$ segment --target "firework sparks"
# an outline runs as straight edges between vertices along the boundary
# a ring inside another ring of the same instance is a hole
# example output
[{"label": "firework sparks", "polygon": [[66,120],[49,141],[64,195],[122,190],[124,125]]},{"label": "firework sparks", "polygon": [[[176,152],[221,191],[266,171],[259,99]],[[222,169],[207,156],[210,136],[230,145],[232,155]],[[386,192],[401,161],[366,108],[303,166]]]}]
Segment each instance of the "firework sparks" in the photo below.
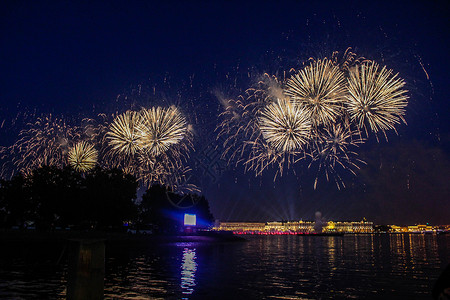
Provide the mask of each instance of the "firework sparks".
[{"label": "firework sparks", "polygon": [[[218,127],[218,137],[223,144],[222,158],[227,159],[229,164],[243,164],[245,171],[252,170],[259,176],[269,167],[275,168],[275,180],[278,174],[282,174],[285,167],[296,166],[299,161],[310,158],[306,166],[319,164],[314,188],[319,176],[325,175],[328,181],[332,176],[339,188],[345,186],[337,170],[344,169],[354,174],[360,161],[353,149],[363,142],[360,131],[384,132],[395,129],[395,125],[405,122],[404,116],[408,97],[404,88],[405,82],[386,67],[380,67],[377,63],[359,58],[348,49],[340,59],[336,51],[331,58],[313,61],[287,79],[285,71],[281,82],[274,76],[266,74],[258,79],[258,84],[234,100],[226,100],[222,94],[220,99],[226,110],[220,114],[222,121]],[[186,165],[192,145],[193,133],[185,117],[177,107],[152,107],[109,116],[102,114],[99,122],[93,119],[83,119],[83,129],[68,126],[63,119],[50,116],[39,118],[20,133],[18,142],[9,147],[0,147],[0,160],[4,162],[1,172],[3,176],[21,172],[26,174],[44,165],[62,167],[68,163],[78,171],[86,171],[98,164],[108,168],[117,167],[136,177],[142,185],[164,184],[175,189],[196,189],[185,182],[190,169]]]},{"label": "firework sparks", "polygon": [[259,138],[254,141],[246,142],[249,146],[250,150],[248,156],[244,161],[244,165],[246,170],[253,170],[257,176],[261,175],[265,169],[266,169],[270,166],[274,167],[276,171],[274,181],[279,174],[282,176],[285,165],[289,166],[295,158],[295,156],[299,153],[295,152],[290,153],[278,151],[272,147],[262,139]]},{"label": "firework sparks", "polygon": [[341,71],[343,71],[346,76],[348,75],[349,70],[357,64],[360,64],[367,60],[363,57],[358,57],[357,54],[351,51],[351,47],[350,47],[342,54],[338,51],[333,52],[332,57],[331,59],[334,65],[338,66]]},{"label": "firework sparks", "polygon": [[[260,150],[259,140],[261,134],[258,128],[258,118],[259,112],[271,101],[267,101],[267,94],[264,89],[248,89],[245,96],[239,96],[237,100],[230,99],[226,101],[225,110],[220,116],[222,120],[217,129],[218,133],[218,139],[223,137],[224,141],[223,143],[224,151],[222,154],[222,158],[227,160],[229,164],[237,164],[246,159],[246,165],[251,169],[255,159],[251,159],[257,153],[261,154],[265,152]],[[248,155],[248,159],[245,157]]]},{"label": "firework sparks", "polygon": [[73,147],[69,150],[68,157],[68,161],[69,165],[77,171],[84,172],[94,168],[97,163],[98,151],[91,145],[84,141],[78,143]]},{"label": "firework sparks", "polygon": [[285,94],[298,104],[304,107],[315,127],[323,125],[327,126],[335,122],[342,114],[342,110],[343,102],[345,98],[346,90],[344,73],[327,58],[313,62],[298,73],[291,77],[286,83]]},{"label": "firework sparks", "polygon": [[[304,149],[310,135],[311,123],[301,107],[284,98],[283,94],[274,92],[282,90],[277,80],[271,80],[264,82],[260,82],[261,86],[256,89],[248,89],[245,96],[241,96],[236,100],[228,100],[226,110],[220,115],[223,119],[218,128],[220,138],[224,138],[222,158],[227,159],[229,163],[237,164],[243,162],[246,171],[253,170],[257,176],[270,166],[276,167],[275,181],[278,174],[282,174],[285,166],[289,167],[291,163],[300,156],[305,157]],[[277,96],[283,97],[281,101]]]},{"label": "firework sparks", "polygon": [[52,166],[63,167],[66,163],[66,157],[69,149],[73,141],[80,138],[80,133],[77,127],[69,126],[62,118],[58,118],[48,115],[49,116],[38,117],[36,121],[28,124],[28,128],[21,131],[19,135],[19,140],[14,144],[8,148],[8,153],[11,158],[13,171],[3,172],[13,175],[17,172],[28,174],[35,169],[45,165]]},{"label": "firework sparks", "polygon": [[310,136],[311,128],[311,123],[306,114],[303,108],[296,104],[284,99],[276,99],[278,100],[270,104],[260,113],[259,120],[259,127],[265,140],[274,148],[278,151],[283,152],[288,152],[297,151],[303,149]]},{"label": "firework sparks", "polygon": [[406,95],[407,91],[403,89],[405,82],[385,66],[380,69],[379,65],[375,62],[368,62],[355,67],[350,71],[348,81],[348,92],[346,104],[348,113],[352,122],[356,123],[359,129],[364,128],[367,136],[367,123],[371,130],[376,133],[381,130],[384,134],[386,130],[395,129],[395,124],[399,124],[402,121],[406,124],[404,117],[408,96]]},{"label": "firework sparks", "polygon": [[[358,164],[364,162],[358,159],[354,148],[363,142],[358,126],[348,112],[349,93],[347,86],[347,78],[356,66],[367,63],[363,58],[358,58],[348,49],[344,54],[343,58],[339,59],[336,52],[331,60],[326,59],[314,61],[286,81],[284,85],[277,80],[265,82],[257,88],[246,90],[247,95],[227,102],[224,111],[221,115],[224,119],[218,128],[220,137],[225,138],[223,156],[237,164],[242,162],[246,170],[254,170],[258,176],[271,165],[276,169],[275,181],[277,174],[282,174],[284,166],[290,167],[309,157],[309,166],[318,165],[318,170],[314,187],[316,187],[319,176],[324,175],[328,181],[333,177],[338,188],[346,186],[338,173],[343,169],[355,175],[355,170],[359,169]],[[285,91],[281,94],[275,92]]]},{"label": "firework sparks", "polygon": [[141,141],[142,137],[139,132],[137,128],[141,125],[142,119],[139,113],[132,111],[129,111],[117,116],[114,120],[110,126],[110,130],[107,132],[106,136],[110,146],[111,146],[113,152],[120,155],[133,156],[141,149]]},{"label": "firework sparks", "polygon": [[143,109],[140,113],[142,117],[142,121],[137,128],[139,133],[140,141],[139,143],[145,151],[149,152],[152,156],[157,156],[165,152],[173,145],[177,144],[185,137],[187,130],[187,123],[185,119],[176,107],[172,106],[168,108],[156,107],[158,108]]},{"label": "firework sparks", "polygon": [[[110,117],[104,114],[100,114],[97,119],[83,118],[81,127],[69,127],[63,119],[47,116],[39,118],[33,123],[28,125],[28,129],[21,131],[18,142],[9,147],[0,147],[0,159],[2,163],[1,174],[4,178],[14,176],[18,171],[28,175],[35,169],[45,165],[63,167],[68,164],[77,170],[83,172],[93,168],[97,164],[107,168],[120,168],[125,172],[134,176],[144,185],[150,186],[155,183],[163,184],[177,188],[192,187],[182,181],[190,169],[184,165],[189,157],[189,153],[192,148],[192,126],[188,125],[185,118],[177,108],[173,106],[168,108],[156,107],[139,111],[128,111],[118,115],[109,123]],[[192,190],[197,190],[194,185]]]},{"label": "firework sparks", "polygon": [[118,167],[117,160],[118,157],[123,157],[126,155],[123,155],[117,151],[113,151],[108,135],[111,131],[111,119],[116,119],[100,112],[95,118],[86,118],[82,119],[83,136],[82,140],[94,145],[98,152],[98,164],[106,168]]},{"label": "firework sparks", "polygon": [[356,176],[355,169],[359,169],[358,163],[365,163],[356,157],[358,154],[349,148],[356,148],[365,141],[361,139],[358,131],[352,131],[349,126],[344,126],[340,124],[337,124],[323,130],[325,131],[318,133],[318,141],[317,139],[314,145],[313,158],[309,166],[316,162],[319,164],[317,174],[314,185],[315,189],[317,186],[319,173],[322,169],[328,182],[332,176],[333,177],[338,188],[345,187],[345,185],[337,170],[338,167],[346,170]]},{"label": "firework sparks", "polygon": [[186,120],[177,108],[173,106],[168,108],[154,107],[137,112],[129,111],[117,116],[109,127],[106,137],[108,144],[108,149],[104,155],[103,161],[109,165],[122,168],[126,173],[134,175],[143,185],[150,186],[155,183],[173,186],[177,185],[181,176],[180,170],[192,146],[191,141],[191,134]]}]

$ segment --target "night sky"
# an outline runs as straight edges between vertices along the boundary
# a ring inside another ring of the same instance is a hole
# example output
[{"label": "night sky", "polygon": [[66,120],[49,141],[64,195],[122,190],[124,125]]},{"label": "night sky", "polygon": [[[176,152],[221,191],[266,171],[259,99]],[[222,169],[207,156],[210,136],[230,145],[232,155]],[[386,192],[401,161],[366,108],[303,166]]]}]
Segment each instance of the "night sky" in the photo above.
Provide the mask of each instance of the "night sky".
[{"label": "night sky", "polygon": [[[202,1],[3,1],[0,5],[0,145],[5,146],[13,143],[24,124],[41,114],[62,115],[78,126],[82,118],[151,106],[175,104],[181,108],[195,129],[195,149],[190,162],[194,175],[190,180],[198,185],[209,200],[214,217],[223,221],[257,221],[313,219],[315,211],[321,211],[325,218],[333,220],[360,220],[364,217],[378,223],[410,224],[419,222],[450,223],[450,205],[449,181],[450,175],[449,93],[450,11],[446,1],[320,1],[218,1],[214,2]],[[255,177],[253,172],[245,173],[242,167],[229,167],[217,158],[215,129],[219,121],[217,116],[223,109],[219,99],[236,97],[255,84],[264,72],[279,77],[291,68],[299,68],[310,58],[330,57],[334,51],[343,52],[349,47],[360,56],[375,60],[399,73],[406,83],[410,98],[406,114],[407,125],[397,126],[398,134],[388,132],[388,140],[372,138],[359,149],[360,157],[368,163],[355,175],[342,174],[348,188],[339,191],[333,182],[320,181],[317,190],[312,189],[316,172],[299,163],[274,182],[274,171],[269,169],[262,177]],[[216,162],[213,166],[206,166],[205,157]]]}]

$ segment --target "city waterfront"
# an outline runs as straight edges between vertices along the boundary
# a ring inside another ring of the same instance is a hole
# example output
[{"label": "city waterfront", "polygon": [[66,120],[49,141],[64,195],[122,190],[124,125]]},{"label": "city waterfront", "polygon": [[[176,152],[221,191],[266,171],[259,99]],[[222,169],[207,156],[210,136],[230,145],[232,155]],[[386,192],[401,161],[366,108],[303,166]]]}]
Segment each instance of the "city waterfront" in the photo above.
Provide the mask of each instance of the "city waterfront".
[{"label": "city waterfront", "polygon": [[[450,236],[431,234],[347,234],[342,237],[284,235],[269,235],[245,236],[247,242],[211,242],[203,241],[154,243],[150,239],[131,244],[127,241],[106,242],[105,285],[105,299],[112,299],[322,299],[338,299],[342,298],[371,299],[396,298],[403,299],[430,299],[434,284],[443,270],[450,262]],[[31,240],[0,246],[0,299],[64,299],[66,294],[67,274],[67,259],[64,254],[66,246],[65,242],[45,243]]]},{"label": "city waterfront", "polygon": [[374,233],[378,232],[401,233],[430,233],[445,234],[450,232],[450,225],[439,225],[419,224],[406,226],[390,225],[374,225],[372,222],[365,220],[359,221],[326,221],[322,220],[310,221],[294,221],[254,222],[221,222],[217,221],[213,229],[219,231],[228,231],[237,234],[306,234],[329,233]]}]

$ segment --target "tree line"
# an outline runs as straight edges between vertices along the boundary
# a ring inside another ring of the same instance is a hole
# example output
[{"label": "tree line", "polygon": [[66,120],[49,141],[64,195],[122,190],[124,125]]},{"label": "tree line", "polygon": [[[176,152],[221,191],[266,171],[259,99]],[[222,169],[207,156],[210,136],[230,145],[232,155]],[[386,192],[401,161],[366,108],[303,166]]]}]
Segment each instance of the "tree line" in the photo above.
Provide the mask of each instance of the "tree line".
[{"label": "tree line", "polygon": [[85,230],[126,230],[126,225],[142,226],[146,224],[151,224],[161,232],[166,233],[180,231],[182,226],[182,214],[189,212],[196,213],[201,223],[206,227],[212,224],[213,217],[209,209],[209,204],[205,197],[194,194],[182,195],[174,192],[168,187],[157,185],[151,186],[144,194],[141,201],[137,202],[137,191],[139,187],[135,177],[117,169],[106,169],[98,167],[87,173],[80,173],[69,167],[59,168],[51,166],[45,166],[34,170],[31,174],[26,176],[19,174],[9,180],[0,180],[0,228],[21,228],[31,227],[41,230],[53,230],[59,228],[65,228]]}]

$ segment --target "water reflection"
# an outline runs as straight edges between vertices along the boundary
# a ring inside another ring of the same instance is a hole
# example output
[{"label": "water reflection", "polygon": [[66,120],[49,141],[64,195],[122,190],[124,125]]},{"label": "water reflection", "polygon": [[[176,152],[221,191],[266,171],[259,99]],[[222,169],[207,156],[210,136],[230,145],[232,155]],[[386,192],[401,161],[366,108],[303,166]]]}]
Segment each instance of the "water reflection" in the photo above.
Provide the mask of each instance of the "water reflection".
[{"label": "water reflection", "polygon": [[181,268],[181,285],[182,293],[186,295],[191,295],[194,291],[194,287],[196,286],[195,275],[197,269],[196,254],[196,249],[183,248],[183,254]]},{"label": "water reflection", "polygon": [[[351,298],[374,299],[430,299],[433,286],[441,272],[450,262],[450,235],[393,234],[349,235],[340,237],[284,236],[247,236],[248,241],[243,243],[206,243],[190,242],[154,245],[145,243],[134,245],[110,243],[106,252],[105,275],[105,299],[225,299],[336,299]],[[0,244],[0,299],[64,299],[68,264],[54,265],[63,246],[38,244],[25,247],[21,244],[5,247]]]}]

